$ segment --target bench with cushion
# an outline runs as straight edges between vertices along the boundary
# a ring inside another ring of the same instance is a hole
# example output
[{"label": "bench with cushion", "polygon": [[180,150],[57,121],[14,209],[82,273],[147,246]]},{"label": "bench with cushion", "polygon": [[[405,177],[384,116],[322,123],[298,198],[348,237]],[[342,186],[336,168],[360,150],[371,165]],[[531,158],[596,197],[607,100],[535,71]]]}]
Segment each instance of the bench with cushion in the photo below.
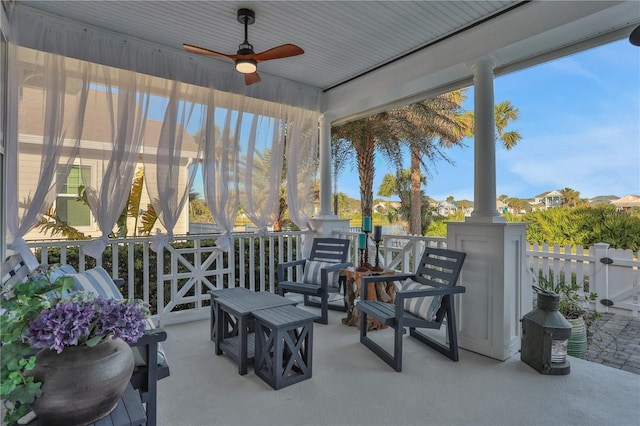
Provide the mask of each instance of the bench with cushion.
[{"label": "bench with cushion", "polygon": [[[168,377],[170,373],[165,354],[160,342],[165,341],[167,337],[167,333],[160,329],[156,329],[152,321],[148,318],[146,334],[134,344],[131,344],[135,362],[135,366],[131,381],[133,388],[139,391],[142,402],[146,404],[147,420],[147,425],[155,425],[157,414],[157,380]],[[113,280],[106,270],[100,267],[93,268],[79,273],[70,265],[62,265],[50,273],[49,277],[52,282],[61,276],[69,276],[73,278],[72,290],[82,290],[106,297],[119,299],[123,297],[118,287],[125,282],[120,279]],[[16,254],[8,258],[2,265],[2,286],[15,284],[28,278],[29,269],[20,255]]]}]

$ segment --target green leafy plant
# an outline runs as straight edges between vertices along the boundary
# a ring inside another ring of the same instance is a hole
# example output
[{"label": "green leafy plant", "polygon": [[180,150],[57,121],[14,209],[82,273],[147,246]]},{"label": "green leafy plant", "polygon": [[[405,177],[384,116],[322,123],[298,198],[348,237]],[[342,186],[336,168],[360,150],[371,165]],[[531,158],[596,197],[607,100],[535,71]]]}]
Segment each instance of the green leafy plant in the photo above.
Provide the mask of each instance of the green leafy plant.
[{"label": "green leafy plant", "polygon": [[534,280],[536,284],[540,289],[558,294],[560,297],[559,312],[567,319],[576,319],[582,317],[587,328],[587,337],[591,340],[591,326],[600,314],[589,308],[589,301],[597,300],[597,293],[590,292],[588,295],[582,292],[584,286],[576,281],[572,275],[568,281],[564,272],[556,274],[550,270],[546,273],[540,270]]},{"label": "green leafy plant", "polygon": [[0,395],[5,407],[5,423],[9,425],[16,423],[28,410],[28,404],[32,403],[42,392],[40,388],[42,384],[24,374],[35,367],[35,351],[29,343],[29,323],[37,317],[42,311],[51,307],[52,300],[71,287],[73,280],[68,277],[60,277],[51,284],[47,275],[54,269],[42,264],[38,269],[31,272],[25,282],[5,286],[0,292],[2,310],[0,316],[0,340],[2,344],[2,356],[0,360]]}]

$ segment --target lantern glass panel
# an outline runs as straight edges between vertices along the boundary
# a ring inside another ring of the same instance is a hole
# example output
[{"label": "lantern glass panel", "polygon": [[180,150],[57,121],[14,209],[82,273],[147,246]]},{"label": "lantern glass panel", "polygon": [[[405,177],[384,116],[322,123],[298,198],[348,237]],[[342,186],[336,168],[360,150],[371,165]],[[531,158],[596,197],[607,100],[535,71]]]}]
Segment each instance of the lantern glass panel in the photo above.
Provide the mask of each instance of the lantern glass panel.
[{"label": "lantern glass panel", "polygon": [[551,355],[551,359],[552,363],[563,363],[566,361],[567,355],[568,340],[552,340]]}]

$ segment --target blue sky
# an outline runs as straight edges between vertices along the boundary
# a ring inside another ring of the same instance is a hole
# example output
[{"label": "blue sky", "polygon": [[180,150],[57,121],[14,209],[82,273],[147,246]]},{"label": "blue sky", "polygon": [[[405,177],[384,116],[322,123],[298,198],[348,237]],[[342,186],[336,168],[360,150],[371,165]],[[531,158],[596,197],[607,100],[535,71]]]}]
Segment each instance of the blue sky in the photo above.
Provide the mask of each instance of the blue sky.
[{"label": "blue sky", "polygon": [[[580,192],[582,198],[590,198],[599,195],[640,195],[640,50],[625,39],[528,69],[495,78],[495,102],[510,100],[520,111],[520,119],[509,128],[519,131],[524,138],[509,152],[499,146],[496,152],[497,174],[497,195],[506,194],[511,197],[531,198],[542,192],[569,187]],[[447,152],[455,165],[441,161],[431,168],[432,177],[425,188],[426,194],[440,201],[451,195],[457,200],[465,199],[473,200],[473,140],[465,140],[466,148],[453,148]],[[347,168],[338,179],[338,191],[356,199],[360,198],[357,168]],[[382,158],[377,158],[374,185],[374,199],[382,178],[389,169]],[[465,108],[473,110],[473,88],[469,88]]]}]

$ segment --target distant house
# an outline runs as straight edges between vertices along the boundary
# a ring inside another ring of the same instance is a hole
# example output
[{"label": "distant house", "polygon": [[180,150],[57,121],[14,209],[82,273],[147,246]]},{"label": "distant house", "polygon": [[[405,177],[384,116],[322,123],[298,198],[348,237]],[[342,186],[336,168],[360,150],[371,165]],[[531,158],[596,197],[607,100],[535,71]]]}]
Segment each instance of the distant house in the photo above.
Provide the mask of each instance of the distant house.
[{"label": "distant house", "polygon": [[373,211],[380,213],[386,213],[388,210],[387,203],[381,202],[379,202],[373,206]]},{"label": "distant house", "polygon": [[[60,173],[55,178],[64,180],[62,191],[55,199],[54,204],[58,215],[63,220],[87,236],[97,237],[100,233],[97,223],[88,206],[77,200],[78,189],[81,185],[99,188],[107,163],[104,159],[105,153],[111,149],[109,116],[106,102],[97,102],[91,107],[87,106],[81,143],[82,157],[76,158],[68,175],[64,176]],[[38,175],[34,174],[31,165],[40,162],[42,149],[42,132],[43,112],[41,90],[24,86],[19,109],[19,153],[18,200],[23,202],[29,199],[29,193],[35,185]],[[144,137],[145,155],[155,155],[162,125],[161,121],[147,120]],[[183,156],[180,163],[184,168],[184,173],[180,178],[187,186],[188,178],[188,167],[192,158],[197,155],[197,143],[185,130],[183,134]],[[188,230],[188,204],[187,204],[174,230],[174,234],[186,234]],[[51,237],[33,229],[25,235],[26,240],[60,238],[60,236]],[[144,210],[150,201],[145,187],[142,197],[140,208]],[[105,96],[105,92],[90,89],[89,96],[96,98]],[[71,130],[66,134],[67,140],[77,137]],[[143,167],[143,158],[141,153],[136,169]],[[129,230],[133,230],[134,224],[132,220],[128,225]],[[69,100],[66,105],[75,105],[75,101]],[[155,170],[146,170],[148,177]],[[155,226],[164,232],[158,221]]]},{"label": "distant house", "polygon": [[545,210],[547,208],[545,204],[542,202],[536,202],[532,199],[528,200],[526,200],[530,208],[530,212],[531,211]]},{"label": "distant house", "polygon": [[443,202],[438,202],[436,206],[436,214],[443,217],[447,217],[453,214],[458,210],[456,206],[453,204],[447,201],[441,201]]},{"label": "distant house", "polygon": [[611,204],[615,205],[619,210],[623,210],[627,211],[633,208],[640,208],[640,196],[631,194],[611,202]]},{"label": "distant house", "polygon": [[388,212],[390,208],[397,209],[401,206],[401,203],[396,201],[383,201],[376,203],[373,207],[373,211],[384,214]]},{"label": "distant house", "polygon": [[534,197],[534,205],[539,204],[539,203],[543,204],[545,209],[562,206],[563,202],[562,196],[561,192],[557,190],[552,190],[554,191],[546,192],[542,193]]}]

